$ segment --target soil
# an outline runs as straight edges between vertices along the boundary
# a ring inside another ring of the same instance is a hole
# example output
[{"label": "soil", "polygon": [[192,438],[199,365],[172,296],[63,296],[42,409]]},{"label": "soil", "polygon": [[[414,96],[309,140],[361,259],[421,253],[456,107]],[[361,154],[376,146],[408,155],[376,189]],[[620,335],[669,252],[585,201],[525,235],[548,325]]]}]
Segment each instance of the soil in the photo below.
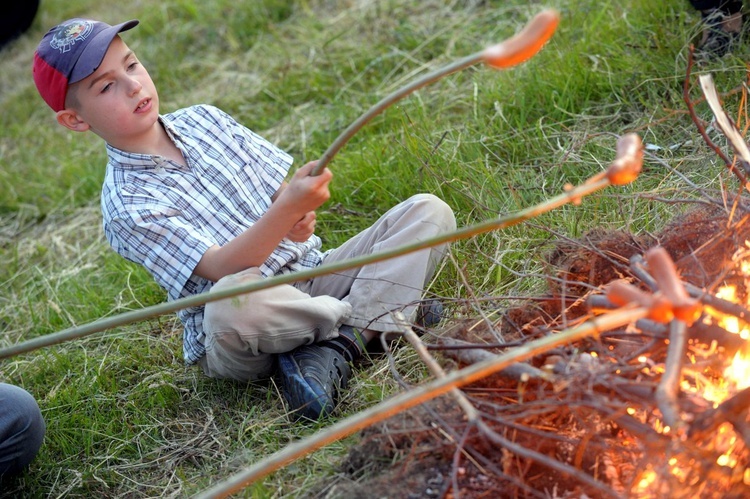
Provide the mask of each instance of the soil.
[{"label": "soil", "polygon": [[[422,498],[587,497],[630,496],[651,497],[665,493],[672,497],[749,497],[750,491],[741,478],[726,478],[727,467],[717,469],[713,461],[692,455],[686,462],[687,477],[668,473],[664,453],[683,451],[669,435],[652,430],[659,415],[653,392],[659,378],[656,370],[643,369],[645,353],[651,366],[663,364],[668,342],[663,332],[638,331],[623,341],[624,331],[589,339],[530,360],[529,365],[555,374],[554,382],[513,379],[496,374],[462,389],[492,432],[480,431],[470,423],[452,397],[444,396],[393,417],[362,432],[360,443],[351,450],[338,479],[316,494],[320,497],[375,498]],[[602,286],[617,279],[634,277],[629,260],[660,244],[674,260],[683,281],[710,290],[732,281],[744,292],[745,278],[735,270],[735,253],[747,249],[745,241],[750,240],[750,224],[745,217],[730,223],[724,209],[700,208],[678,218],[659,234],[638,236],[621,232],[595,231],[576,241],[560,243],[550,255],[547,262],[561,280],[549,280],[549,294],[502,313],[503,331],[512,330],[518,343],[549,333],[564,316],[568,324],[591,314],[581,299],[594,286]],[[492,340],[489,335],[473,328],[471,336],[460,322],[445,329],[444,335],[467,341]],[[709,409],[701,398],[685,397],[680,400],[682,412],[696,414]],[[434,355],[450,370],[463,367],[443,351]],[[642,491],[645,470],[653,470],[660,483]],[[740,446],[737,469],[748,460],[747,449]],[[708,439],[707,435],[691,435],[695,446]],[[707,444],[700,457],[717,450]]]}]

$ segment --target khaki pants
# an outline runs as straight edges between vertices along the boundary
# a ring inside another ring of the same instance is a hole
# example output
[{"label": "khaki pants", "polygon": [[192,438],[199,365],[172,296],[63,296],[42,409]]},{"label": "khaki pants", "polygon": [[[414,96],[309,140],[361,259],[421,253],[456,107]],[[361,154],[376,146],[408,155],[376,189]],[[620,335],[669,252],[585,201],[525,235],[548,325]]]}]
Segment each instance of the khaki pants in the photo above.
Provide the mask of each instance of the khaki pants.
[{"label": "khaki pants", "polygon": [[[370,329],[381,332],[396,329],[389,312],[401,309],[406,317],[413,317],[422,293],[447,249],[446,244],[387,260],[289,285],[282,285],[236,297],[208,303],[205,308],[204,325],[206,336],[206,356],[199,362],[208,376],[246,381],[269,377],[273,372],[275,354],[286,352],[299,346],[336,337],[341,323],[361,329]],[[456,223],[452,210],[436,196],[421,194],[412,197],[391,209],[371,226],[328,254],[323,264],[382,251],[429,238],[455,229]],[[262,278],[256,268],[221,278],[214,286],[215,290]]]}]

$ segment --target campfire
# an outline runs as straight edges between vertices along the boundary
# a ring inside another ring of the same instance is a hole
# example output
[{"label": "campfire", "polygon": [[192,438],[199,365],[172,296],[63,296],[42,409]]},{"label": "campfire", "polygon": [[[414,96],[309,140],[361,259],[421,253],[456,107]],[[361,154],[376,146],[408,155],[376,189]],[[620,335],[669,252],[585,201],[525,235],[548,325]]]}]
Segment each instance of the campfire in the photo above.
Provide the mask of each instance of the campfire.
[{"label": "campfire", "polygon": [[[733,270],[742,283],[721,286],[703,310],[704,314],[694,327],[686,330],[688,340],[684,347],[677,345],[682,363],[669,355],[674,333],[663,339],[664,354],[655,351],[638,355],[632,363],[639,367],[634,379],[664,380],[670,368],[678,370],[679,385],[674,400],[664,400],[665,394],[655,390],[653,404],[627,407],[626,414],[662,437],[658,446],[646,445],[640,459],[643,464],[631,480],[631,487],[620,491],[634,497],[654,497],[666,495],[670,497],[743,497],[750,491],[750,466],[748,448],[750,433],[747,418],[750,401],[747,389],[750,385],[750,351],[746,342],[750,334],[750,326],[742,318],[748,305],[747,289],[750,282],[750,261],[741,258],[748,255],[742,251],[733,262]],[[635,334],[647,332],[658,334],[663,329],[649,323],[636,324]],[[639,445],[638,440],[651,439],[645,434],[624,435],[625,444]],[[679,415],[669,415],[670,409],[658,409],[672,403]],[[609,362],[618,363],[610,357]]]},{"label": "campfire", "polygon": [[[528,321],[519,333],[526,340],[595,316],[615,309],[648,307],[648,315],[623,328],[600,332],[600,336],[562,348],[532,360],[523,370],[510,370],[468,388],[466,393],[489,427],[463,437],[463,451],[484,468],[502,497],[533,497],[543,490],[555,497],[677,497],[746,497],[750,490],[750,425],[747,418],[750,405],[750,350],[746,341],[750,334],[748,296],[750,285],[750,262],[746,251],[737,253],[725,278],[733,283],[720,286],[714,294],[680,280],[664,248],[656,247],[646,252],[646,259],[634,254],[628,266],[632,277],[605,285],[605,292],[589,294],[586,308],[574,304],[554,320]],[[476,346],[488,340],[487,332],[464,329],[450,332]],[[503,458],[499,459],[486,449],[488,432],[502,436]],[[461,362],[475,362],[477,353],[448,349],[443,352]],[[459,485],[463,497],[473,497],[465,485]],[[458,435],[467,426],[454,421]],[[445,340],[445,347],[456,347],[455,340]],[[504,403],[498,405],[497,392],[503,393]]]},{"label": "campfire", "polygon": [[[391,423],[365,430],[365,444],[350,454],[354,470],[381,454],[386,460],[406,448],[409,454],[400,466],[399,477],[409,481],[409,491],[421,486],[428,497],[628,497],[641,498],[750,497],[750,233],[747,208],[730,200],[722,207],[696,210],[652,240],[619,234],[596,234],[575,247],[560,250],[551,263],[560,269],[558,284],[546,295],[501,312],[502,320],[468,320],[450,327],[429,349],[464,366],[481,363],[493,356],[612,314],[633,312],[632,321],[543,353],[462,388],[459,405],[444,397]],[[750,171],[750,153],[723,109],[709,76],[700,78],[705,98],[716,118],[715,127],[724,132],[738,159],[719,154],[745,189],[748,185],[744,172]],[[702,136],[718,153],[688,97],[689,69],[685,89],[687,105]]]}]

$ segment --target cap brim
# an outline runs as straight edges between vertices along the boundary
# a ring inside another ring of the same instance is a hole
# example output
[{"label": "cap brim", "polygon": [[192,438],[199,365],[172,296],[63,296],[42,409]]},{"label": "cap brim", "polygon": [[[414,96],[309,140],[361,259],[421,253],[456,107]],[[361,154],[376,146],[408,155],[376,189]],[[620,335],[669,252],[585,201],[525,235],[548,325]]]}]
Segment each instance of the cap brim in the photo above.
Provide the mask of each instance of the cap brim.
[{"label": "cap brim", "polygon": [[129,30],[139,24],[139,20],[131,20],[107,28],[96,34],[80,55],[69,77],[68,84],[75,83],[84,79],[96,71],[100,65],[112,41],[118,33]]}]

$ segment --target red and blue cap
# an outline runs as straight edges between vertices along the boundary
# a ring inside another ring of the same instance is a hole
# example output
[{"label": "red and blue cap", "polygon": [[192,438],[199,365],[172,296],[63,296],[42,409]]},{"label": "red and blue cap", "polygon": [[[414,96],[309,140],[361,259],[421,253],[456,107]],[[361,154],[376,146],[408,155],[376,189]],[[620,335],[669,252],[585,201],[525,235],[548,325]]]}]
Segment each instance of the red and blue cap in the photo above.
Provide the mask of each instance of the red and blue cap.
[{"label": "red and blue cap", "polygon": [[103,22],[74,17],[50,29],[40,42],[34,55],[33,76],[38,91],[47,104],[56,112],[65,108],[65,102],[68,86],[84,79],[96,71],[103,59],[112,41],[118,33],[131,29],[138,24],[139,20],[132,20],[112,26]]}]

